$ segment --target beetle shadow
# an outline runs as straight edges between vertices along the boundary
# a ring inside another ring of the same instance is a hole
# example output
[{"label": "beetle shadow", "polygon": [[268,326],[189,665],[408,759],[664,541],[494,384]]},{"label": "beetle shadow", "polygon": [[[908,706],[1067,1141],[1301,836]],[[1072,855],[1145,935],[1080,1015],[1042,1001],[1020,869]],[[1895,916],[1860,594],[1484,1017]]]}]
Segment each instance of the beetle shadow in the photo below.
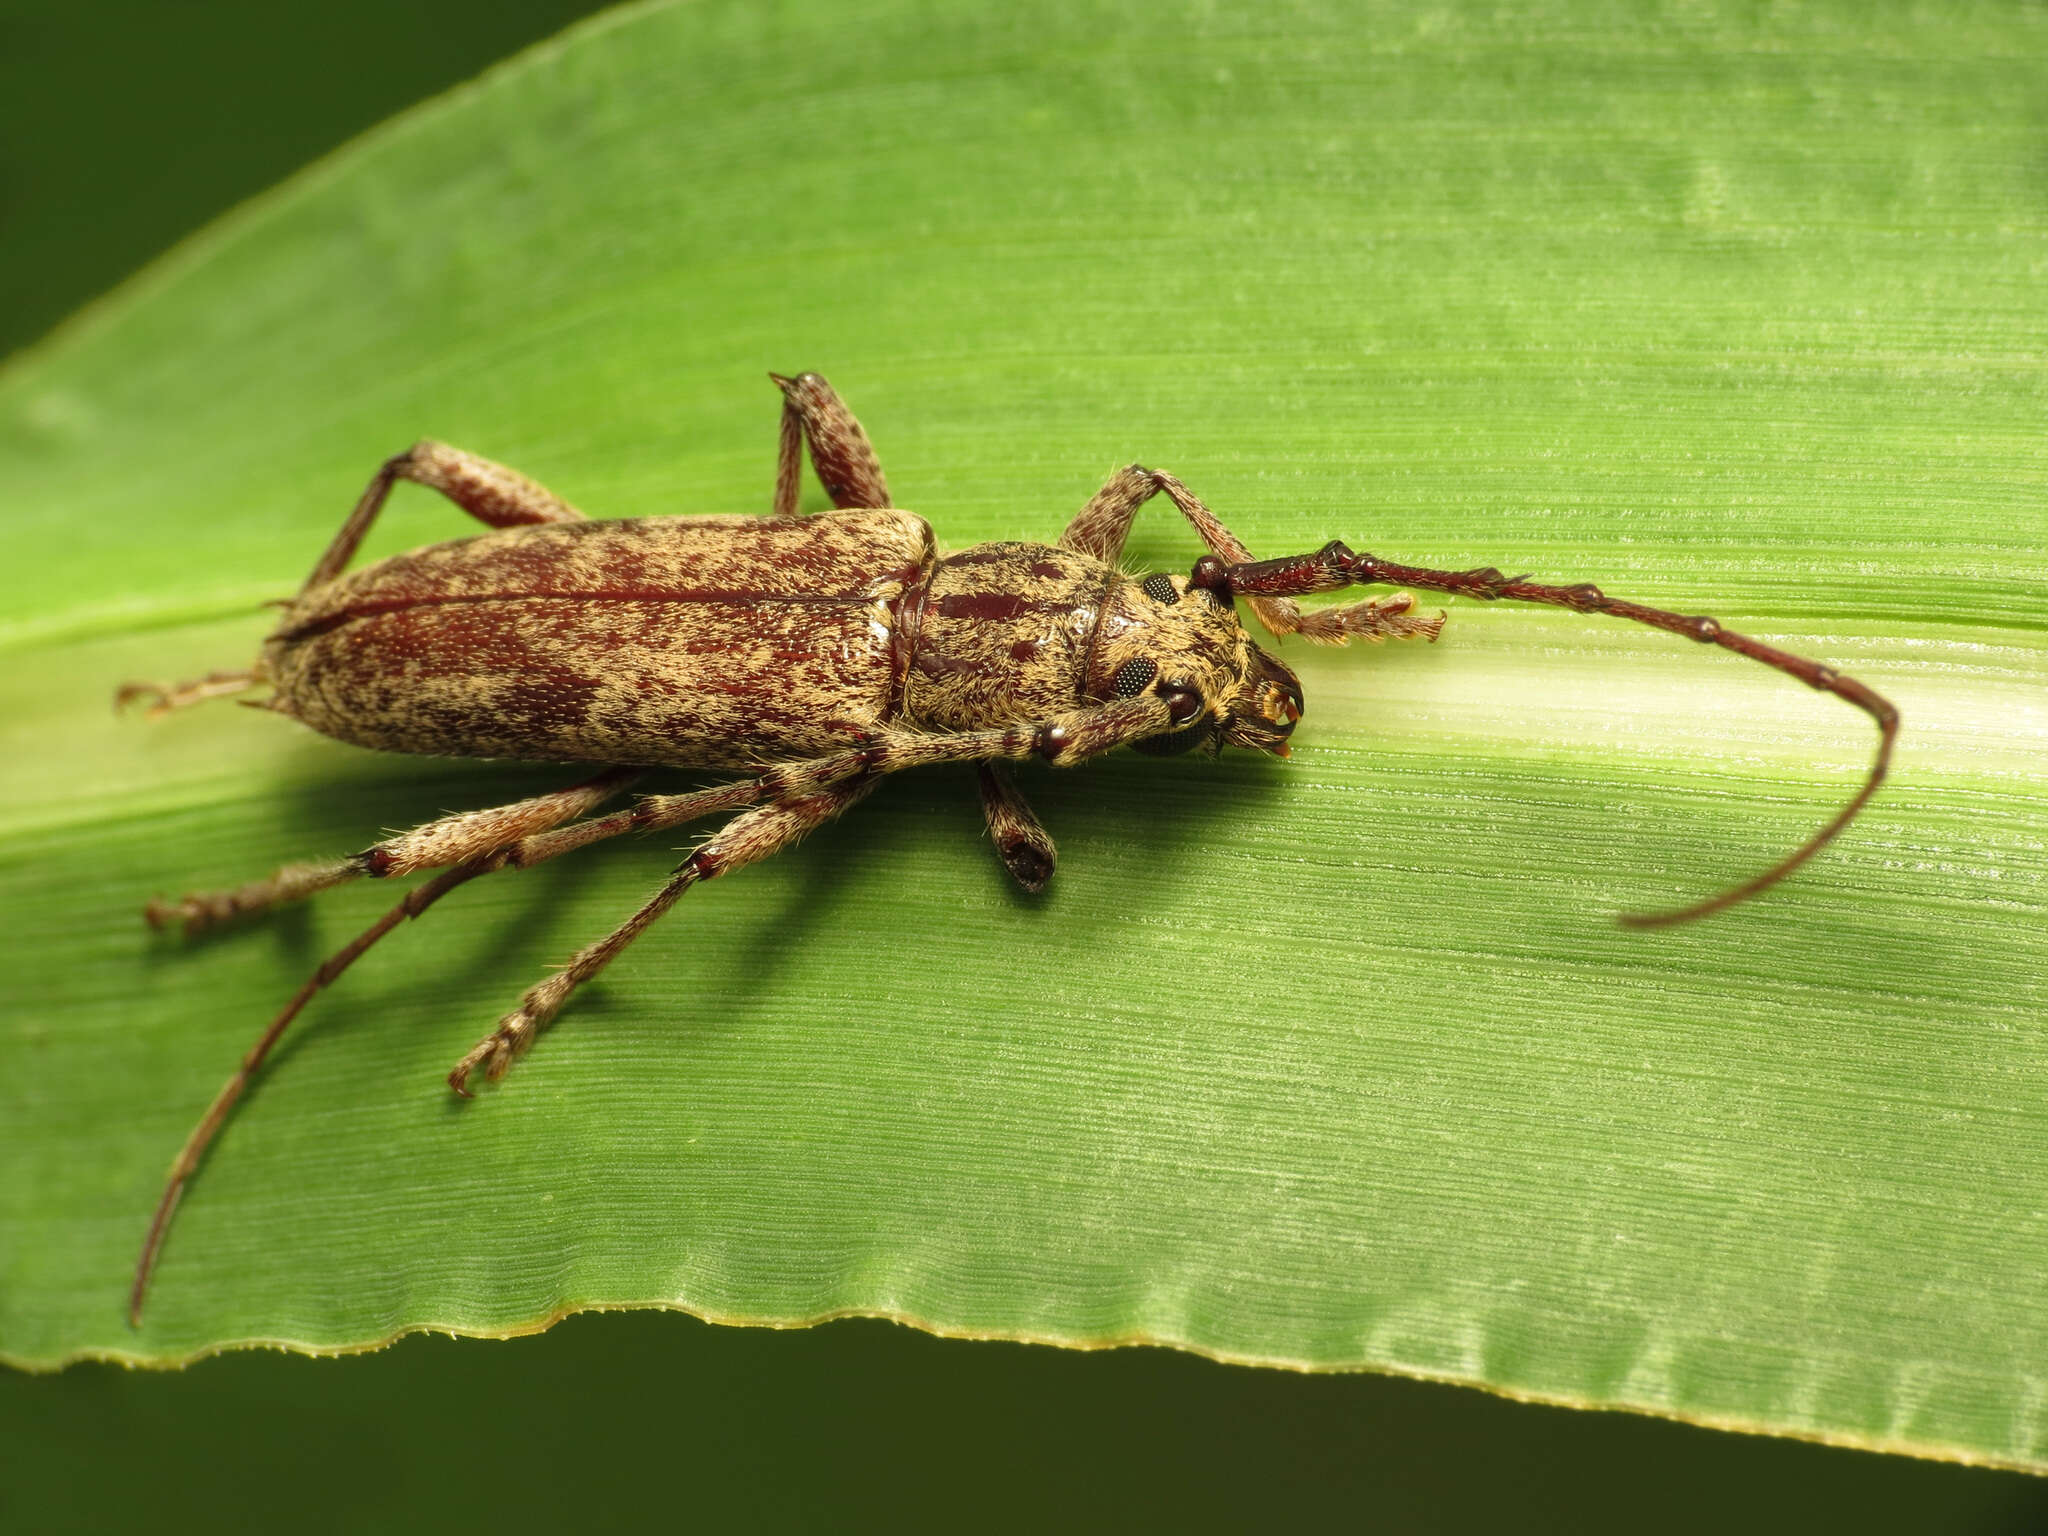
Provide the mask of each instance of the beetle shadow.
[{"label": "beetle shadow", "polygon": [[[891,776],[872,797],[772,860],[793,887],[779,904],[756,906],[740,940],[727,932],[714,970],[662,1024],[705,1034],[727,1028],[740,996],[770,991],[793,957],[810,951],[817,934],[832,932],[844,917],[849,885],[877,876],[892,882],[919,879],[915,861],[943,843],[957,843],[1005,901],[994,922],[1054,920],[1059,874],[1039,893],[1025,892],[1008,873],[988,837],[972,772],[935,771]],[[1182,867],[1191,881],[1211,878],[1202,852],[1205,830],[1242,813],[1247,796],[1273,792],[1285,784],[1285,768],[1268,762],[1195,759],[1166,763],[1122,754],[1079,771],[1051,770],[1019,781],[1027,796],[1043,802],[1056,841],[1055,818],[1068,821],[1083,844],[1115,843],[1146,865],[1149,889],[1160,888],[1159,870]],[[632,1013],[631,990],[610,997],[606,974],[577,991],[571,1006],[580,1016],[601,1020],[608,1012]],[[689,904],[711,893],[697,888],[637,942],[658,945],[661,931],[689,921]],[[1156,815],[1163,780],[1175,813]],[[706,961],[700,947],[683,946],[699,965]],[[623,856],[625,850],[609,846],[588,851]],[[918,935],[903,933],[900,942],[913,947]],[[992,926],[988,937],[1000,942],[1004,931]],[[721,823],[707,822],[705,836]]]},{"label": "beetle shadow", "polygon": [[[970,846],[966,854],[1006,897],[997,921],[1049,919],[1059,880],[1040,893],[1027,893],[1011,878],[988,839],[972,772],[893,775],[871,798],[766,863],[780,870],[788,892],[778,901],[755,903],[745,924],[723,931],[715,962],[689,934],[693,903],[716,898],[724,879],[694,889],[635,943],[634,947],[672,945],[684,987],[657,1026],[703,1036],[737,1027],[732,1021],[744,999],[771,991],[794,957],[810,952],[818,936],[840,927],[851,887],[878,877],[887,882],[918,879],[915,861],[946,841]],[[1284,768],[1265,762],[1199,759],[1171,762],[1117,757],[1078,774],[1048,770],[1025,786],[1057,817],[1072,821],[1084,843],[1115,842],[1146,865],[1155,890],[1160,868],[1182,867],[1191,881],[1210,878],[1202,853],[1206,830],[1243,812],[1247,796],[1273,792],[1284,785]],[[630,979],[614,992],[609,971],[578,990],[565,1012],[599,1027],[612,1015],[623,1025],[645,1016]],[[478,990],[498,984],[535,950],[528,936],[537,918],[522,917],[467,969]],[[562,861],[595,873],[601,859],[631,858],[649,844],[623,838]],[[658,876],[606,921],[622,922],[680,859],[680,846],[664,843]],[[712,835],[724,821],[715,817],[689,831],[688,842]],[[1164,781],[1175,814],[1154,815]],[[656,791],[685,787],[679,782],[640,786]],[[598,938],[609,926],[576,937],[579,944]],[[537,912],[546,902],[538,898],[521,912]]]},{"label": "beetle shadow", "polygon": [[[1078,849],[1114,843],[1144,864],[1147,890],[1184,868],[1188,879],[1208,878],[1203,851],[1207,830],[1244,812],[1247,797],[1275,793],[1285,782],[1285,768],[1257,758],[1149,760],[1122,753],[1078,770],[1020,774],[1019,785],[1058,842],[1066,831],[1058,870],[1044,891],[1028,893],[1013,880],[989,841],[971,772],[896,775],[869,800],[772,861],[789,873],[790,893],[776,906],[755,911],[751,937],[736,946],[729,940],[711,978],[664,1024],[703,1032],[725,1027],[741,985],[750,993],[771,987],[790,959],[841,914],[847,883],[874,863],[912,861],[949,836],[972,843],[984,877],[1005,892],[1004,908],[1033,926],[1053,918],[1063,875],[1071,880]],[[648,881],[595,930],[566,937],[571,948],[593,941],[630,915],[679,861],[678,845],[627,835],[530,870],[501,872],[486,878],[518,880],[522,896],[454,973],[436,979],[462,996],[488,1000],[475,1029],[450,1045],[449,1065],[549,970],[542,957],[566,958],[551,914],[619,860],[645,861],[658,848]],[[280,788],[273,818],[285,826],[361,827],[343,836],[337,855],[455,810],[504,804],[575,781],[575,767],[455,763],[429,778],[371,775],[334,783],[309,775]],[[186,938],[172,931],[155,936],[144,957],[151,969],[180,962],[201,948],[263,942],[307,976],[387,908],[338,924],[314,911],[326,893]],[[406,987],[402,980],[357,997],[355,1008],[321,1007],[325,993],[350,991],[346,974],[316,996],[265,1064],[266,1073],[284,1068],[303,1047]],[[595,1024],[633,1010],[602,975],[577,991],[571,1009]],[[702,775],[654,774],[627,793],[667,792],[711,781]],[[415,927],[434,931],[434,910],[400,924],[379,943],[421,943]],[[906,805],[884,797],[923,793],[930,822],[906,835]],[[652,945],[691,917],[687,899],[638,942]],[[714,833],[723,821],[711,818],[680,833],[689,843]],[[254,878],[287,859],[321,855],[294,848],[248,875]],[[394,904],[429,875],[386,886]],[[915,880],[914,868],[890,876]]]},{"label": "beetle shadow", "polygon": [[1213,832],[1286,787],[1288,768],[1269,759],[1231,752],[1218,759],[1192,755],[1167,760],[1120,752],[1078,768],[1017,774],[1017,787],[1039,815],[1058,847],[1055,875],[1041,892],[1027,892],[1008,875],[984,831],[980,840],[990,879],[1007,890],[1013,910],[1050,916],[1062,884],[1104,845],[1115,844],[1128,855],[1134,851],[1144,870],[1143,888],[1156,889],[1163,880],[1212,878]]}]

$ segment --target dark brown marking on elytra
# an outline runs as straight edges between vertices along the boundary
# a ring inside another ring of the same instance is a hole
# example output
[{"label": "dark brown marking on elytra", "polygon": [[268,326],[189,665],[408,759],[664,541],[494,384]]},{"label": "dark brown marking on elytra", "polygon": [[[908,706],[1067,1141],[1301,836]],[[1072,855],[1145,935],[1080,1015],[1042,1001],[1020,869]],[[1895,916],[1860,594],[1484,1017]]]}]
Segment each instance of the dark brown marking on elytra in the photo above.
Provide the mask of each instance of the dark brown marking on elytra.
[{"label": "dark brown marking on elytra", "polygon": [[587,604],[666,602],[670,603],[785,604],[801,606],[834,607],[871,600],[868,592],[796,594],[728,589],[705,588],[673,591],[485,592],[466,594],[440,594],[361,601],[292,629],[279,631],[274,638],[290,641],[319,635],[356,620],[423,607],[484,604],[501,602]]},{"label": "dark brown marking on elytra", "polygon": [[639,519],[628,539],[617,524],[561,524],[429,547],[338,578],[293,604],[266,648],[266,667],[292,712],[326,734],[388,750],[560,760],[743,766],[765,750],[798,757],[843,747],[846,733],[822,722],[863,699],[873,727],[887,723],[901,700],[896,630],[934,555],[928,526],[905,512],[853,511],[800,519]]}]

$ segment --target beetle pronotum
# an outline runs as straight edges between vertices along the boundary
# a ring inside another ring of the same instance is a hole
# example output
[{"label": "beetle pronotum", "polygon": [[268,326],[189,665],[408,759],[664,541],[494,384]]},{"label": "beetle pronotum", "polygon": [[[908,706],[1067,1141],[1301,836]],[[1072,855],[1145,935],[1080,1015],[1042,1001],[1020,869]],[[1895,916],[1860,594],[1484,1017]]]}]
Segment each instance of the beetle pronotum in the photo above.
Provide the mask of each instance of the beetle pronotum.
[{"label": "beetle pronotum", "polygon": [[[136,1266],[129,1311],[135,1325],[172,1215],[207,1146],[292,1018],[384,934],[477,875],[532,865],[620,833],[657,831],[735,811],[627,921],[535,986],[449,1073],[459,1095],[477,1069],[498,1080],[565,1002],[695,884],[770,855],[859,802],[889,773],[932,763],[975,764],[992,841],[1013,879],[1036,892],[1053,874],[1055,846],[1001,765],[1034,757],[1067,766],[1124,745],[1158,754],[1232,745],[1283,756],[1304,703],[1294,672],[1256,645],[1235,612],[1239,597],[1268,631],[1321,643],[1436,637],[1444,618],[1417,616],[1408,592],[1304,613],[1295,598],[1372,583],[1613,615],[1732,650],[1851,702],[1877,721],[1879,746],[1862,788],[1826,825],[1771,869],[1693,906],[1622,920],[1641,927],[1698,918],[1766,889],[1809,859],[1851,821],[1883,781],[1899,725],[1897,710],[1860,681],[1721,627],[1719,622],[1610,599],[1594,585],[1548,586],[1486,568],[1454,572],[1399,565],[1333,542],[1311,553],[1260,561],[1174,476],[1133,465],[1117,472],[1052,545],[1001,541],[942,556],[924,520],[896,509],[864,430],[821,376],[772,377],[785,398],[772,514],[593,521],[516,471],[429,441],[384,463],[249,668],[174,686],[127,685],[117,702],[150,699],[153,714],[269,683],[268,708],[345,742],[403,752],[583,763],[599,770],[569,787],[508,805],[447,816],[339,860],[289,866],[241,888],[149,903],[148,921],[193,931],[350,881],[437,871],[315,971],[257,1040],[194,1129],[173,1165]],[[398,479],[433,487],[495,532],[420,549],[343,574]],[[1128,575],[1116,565],[1138,509],[1163,494],[1208,546],[1187,575]],[[609,815],[592,815],[652,766],[727,770],[741,776],[693,793],[644,796]],[[836,511],[797,515],[804,444]]]}]

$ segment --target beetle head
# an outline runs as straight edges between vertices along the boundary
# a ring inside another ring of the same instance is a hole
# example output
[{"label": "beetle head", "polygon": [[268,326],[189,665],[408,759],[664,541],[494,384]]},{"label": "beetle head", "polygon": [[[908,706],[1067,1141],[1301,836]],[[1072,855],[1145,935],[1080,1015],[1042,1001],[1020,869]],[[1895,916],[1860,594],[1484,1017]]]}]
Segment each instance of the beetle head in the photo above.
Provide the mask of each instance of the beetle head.
[{"label": "beetle head", "polygon": [[1105,604],[1095,652],[1099,690],[1114,697],[1133,697],[1149,691],[1164,697],[1172,713],[1173,730],[1133,744],[1136,750],[1167,756],[1205,745],[1214,753],[1226,744],[1287,756],[1287,741],[1303,710],[1300,684],[1290,669],[1260,648],[1240,622],[1227,586],[1202,582],[1203,566],[1191,578],[1158,574],[1119,584]]}]

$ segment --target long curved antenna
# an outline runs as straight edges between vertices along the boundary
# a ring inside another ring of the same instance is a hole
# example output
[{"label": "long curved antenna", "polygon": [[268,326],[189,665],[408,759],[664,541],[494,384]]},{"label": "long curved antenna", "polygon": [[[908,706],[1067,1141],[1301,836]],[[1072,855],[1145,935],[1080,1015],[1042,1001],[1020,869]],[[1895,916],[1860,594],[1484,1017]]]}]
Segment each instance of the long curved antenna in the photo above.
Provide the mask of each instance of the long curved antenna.
[{"label": "long curved antenna", "polygon": [[1786,858],[1759,875],[1694,905],[1660,913],[1620,915],[1623,925],[1642,928],[1672,925],[1712,914],[1769,888],[1815,855],[1850,824],[1886,778],[1900,724],[1898,709],[1872,689],[1832,668],[1726,629],[1714,617],[1682,615],[1608,597],[1597,585],[1552,586],[1505,575],[1491,567],[1458,572],[1403,566],[1369,555],[1355,554],[1337,540],[1311,555],[1226,565],[1210,556],[1196,566],[1195,585],[1226,585],[1233,595],[1292,597],[1366,584],[1385,584],[1467,596],[1483,601],[1508,600],[1543,604],[1622,618],[1734,651],[1847,701],[1872,716],[1880,732],[1877,753],[1861,789],[1836,816]]},{"label": "long curved antenna", "polygon": [[172,1167],[139,1256],[129,1299],[128,1316],[131,1327],[139,1327],[148,1284],[168,1228],[186,1185],[253,1076],[292,1021],[318,992],[340,976],[353,962],[402,921],[419,915],[445,894],[478,875],[492,871],[501,861],[490,855],[447,870],[412,891],[322,965],[308,979],[263,1032],[192,1131]]}]

